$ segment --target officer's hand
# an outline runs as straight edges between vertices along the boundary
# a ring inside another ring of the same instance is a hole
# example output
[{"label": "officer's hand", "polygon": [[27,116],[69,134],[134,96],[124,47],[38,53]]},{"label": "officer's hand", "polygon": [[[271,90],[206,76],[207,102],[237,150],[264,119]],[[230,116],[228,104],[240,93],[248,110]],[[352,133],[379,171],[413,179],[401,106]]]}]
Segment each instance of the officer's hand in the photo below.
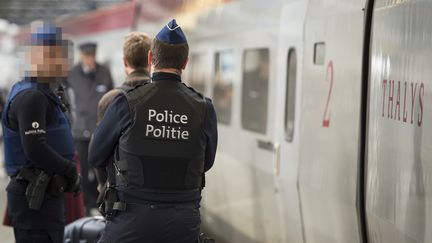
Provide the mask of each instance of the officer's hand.
[{"label": "officer's hand", "polygon": [[75,167],[73,171],[65,176],[67,180],[67,186],[65,191],[68,192],[72,192],[76,194],[78,194],[81,190],[81,175],[77,172],[76,167]]},{"label": "officer's hand", "polygon": [[105,184],[98,183],[97,190],[100,194],[101,193],[104,191]]},{"label": "officer's hand", "polygon": [[74,194],[74,196],[78,196],[81,191],[81,182],[82,178],[80,174],[78,174],[76,179],[74,183],[72,184],[71,188],[71,192],[75,193]]}]

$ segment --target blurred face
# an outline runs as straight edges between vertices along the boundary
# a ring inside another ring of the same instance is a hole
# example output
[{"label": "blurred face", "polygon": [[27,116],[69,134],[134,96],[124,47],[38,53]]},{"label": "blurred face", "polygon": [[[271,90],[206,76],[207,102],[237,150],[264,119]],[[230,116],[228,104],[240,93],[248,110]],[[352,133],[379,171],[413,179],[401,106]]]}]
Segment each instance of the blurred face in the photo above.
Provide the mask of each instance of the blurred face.
[{"label": "blurred face", "polygon": [[34,77],[49,78],[58,77],[56,78],[66,77],[68,73],[69,69],[69,65],[67,57],[67,49],[62,46],[30,46],[30,60],[31,64],[30,66],[31,72]]},{"label": "blurred face", "polygon": [[94,70],[96,67],[96,60],[95,55],[89,54],[81,54],[81,59],[82,65],[83,65],[85,69],[90,70]]}]

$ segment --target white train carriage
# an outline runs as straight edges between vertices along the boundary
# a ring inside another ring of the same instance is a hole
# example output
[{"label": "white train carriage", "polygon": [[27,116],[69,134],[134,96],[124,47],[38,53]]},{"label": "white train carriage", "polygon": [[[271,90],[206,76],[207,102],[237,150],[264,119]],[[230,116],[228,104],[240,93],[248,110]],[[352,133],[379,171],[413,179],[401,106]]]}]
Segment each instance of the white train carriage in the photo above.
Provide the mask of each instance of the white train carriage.
[{"label": "white train carriage", "polygon": [[[213,99],[219,118],[219,149],[214,168],[207,175],[207,184],[204,192],[202,216],[204,228],[217,237],[218,242],[260,242],[327,243],[383,242],[408,243],[432,242],[432,233],[426,229],[432,227],[431,186],[431,150],[432,140],[428,134],[432,111],[430,107],[432,69],[428,67],[431,58],[432,26],[432,2],[428,0],[343,0],[199,1],[142,1],[125,3],[116,10],[102,10],[61,22],[78,43],[91,40],[99,43],[98,59],[109,64],[118,85],[123,79],[121,44],[123,36],[133,28],[154,35],[170,18],[175,17],[187,33],[191,52],[189,65],[183,79]],[[97,21],[91,28],[81,28],[90,19]]]}]

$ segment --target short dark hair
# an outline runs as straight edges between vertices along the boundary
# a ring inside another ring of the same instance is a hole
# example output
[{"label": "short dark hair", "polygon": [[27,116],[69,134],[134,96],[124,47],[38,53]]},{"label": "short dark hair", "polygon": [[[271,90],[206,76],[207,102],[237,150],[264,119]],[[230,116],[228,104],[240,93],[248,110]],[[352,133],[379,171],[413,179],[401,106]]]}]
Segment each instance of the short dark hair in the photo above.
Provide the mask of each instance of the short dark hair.
[{"label": "short dark hair", "polygon": [[152,64],[156,69],[165,68],[173,68],[181,70],[183,67],[188,57],[189,47],[187,43],[181,44],[168,44],[164,42],[157,39],[153,39],[151,46],[151,51],[153,55],[152,60]]},{"label": "short dark hair", "polygon": [[148,64],[147,56],[150,46],[151,39],[147,35],[143,33],[133,32],[126,35],[123,47],[123,53],[125,58],[130,66],[135,69],[140,68],[147,68]]}]

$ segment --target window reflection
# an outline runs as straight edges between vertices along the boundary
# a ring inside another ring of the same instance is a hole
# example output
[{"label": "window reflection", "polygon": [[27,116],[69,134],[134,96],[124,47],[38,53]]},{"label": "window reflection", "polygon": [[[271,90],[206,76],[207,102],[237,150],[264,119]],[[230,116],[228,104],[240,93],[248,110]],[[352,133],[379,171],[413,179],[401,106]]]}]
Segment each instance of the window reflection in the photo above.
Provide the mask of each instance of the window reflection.
[{"label": "window reflection", "polygon": [[231,120],[232,104],[233,86],[234,68],[234,58],[233,51],[224,51],[216,53],[215,58],[215,73],[213,91],[213,100],[217,114],[218,122],[226,124],[230,124]]},{"label": "window reflection", "polygon": [[260,133],[265,133],[267,126],[267,115],[269,71],[269,49],[254,49],[252,50],[245,50],[243,57],[243,61],[244,65],[243,70],[242,111],[242,124],[243,128]]},{"label": "window reflection", "polygon": [[203,66],[205,65],[205,55],[203,54],[192,54],[190,60],[190,64],[189,77],[188,84],[193,88],[204,95],[205,93],[205,70]]}]

